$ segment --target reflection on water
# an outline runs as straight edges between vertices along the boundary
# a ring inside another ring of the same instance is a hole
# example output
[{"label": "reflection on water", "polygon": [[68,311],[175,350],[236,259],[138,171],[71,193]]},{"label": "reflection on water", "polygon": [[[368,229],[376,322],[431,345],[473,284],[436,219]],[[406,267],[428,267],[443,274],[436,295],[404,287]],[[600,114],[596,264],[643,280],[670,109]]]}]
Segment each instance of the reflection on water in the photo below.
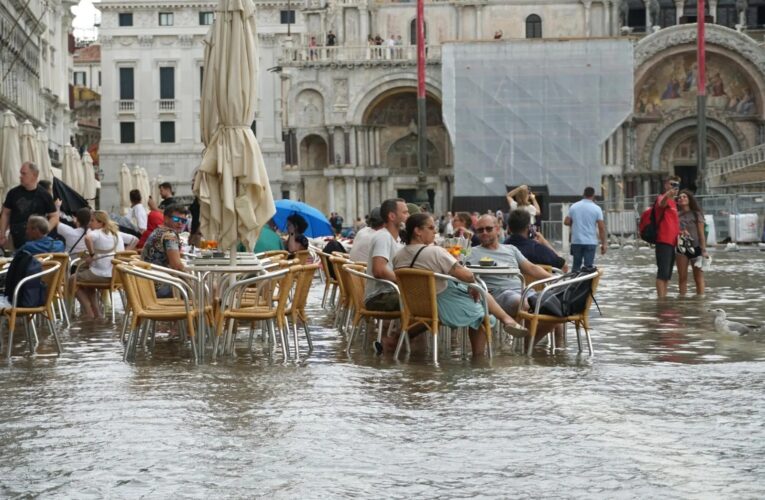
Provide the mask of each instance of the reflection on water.
[{"label": "reflection on water", "polygon": [[131,365],[121,362],[122,349],[111,324],[79,324],[62,335],[67,352],[59,359],[47,334],[36,358],[16,357],[10,366],[0,366],[0,497],[250,497],[264,495],[283,497],[356,496],[395,497],[499,496],[762,497],[765,492],[765,403],[765,337],[731,338],[715,334],[707,308],[723,307],[733,319],[764,322],[765,253],[745,252],[716,255],[706,297],[671,298],[658,302],[654,297],[651,252],[612,252],[599,263],[606,273],[597,297],[604,316],[593,313],[594,358],[578,355],[574,346],[553,356],[540,353],[532,359],[506,354],[478,363],[453,357],[435,368],[420,356],[400,364],[363,353],[356,347],[350,359],[344,354],[344,341],[331,327],[332,319],[317,307],[319,287],[314,290],[315,353],[300,365],[271,363],[260,354],[195,367],[177,343],[159,339],[154,354]]}]

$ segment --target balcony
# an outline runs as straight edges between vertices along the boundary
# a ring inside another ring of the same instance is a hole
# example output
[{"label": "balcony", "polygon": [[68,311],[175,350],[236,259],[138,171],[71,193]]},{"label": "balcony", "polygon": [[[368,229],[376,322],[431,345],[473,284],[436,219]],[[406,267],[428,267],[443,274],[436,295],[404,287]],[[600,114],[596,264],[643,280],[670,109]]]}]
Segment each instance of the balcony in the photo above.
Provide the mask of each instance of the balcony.
[{"label": "balcony", "polygon": [[160,99],[158,102],[158,113],[174,113],[176,109],[176,99]]},{"label": "balcony", "polygon": [[[365,46],[332,46],[285,48],[279,61],[282,66],[328,66],[336,64],[407,65],[416,65],[417,55],[417,45],[400,45],[392,47],[385,45]],[[441,46],[427,46],[426,51],[426,60],[430,63],[439,63],[441,58]]]},{"label": "balcony", "polygon": [[129,99],[123,99],[118,101],[117,105],[118,113],[123,113],[132,114],[136,112],[136,107],[135,100]]}]

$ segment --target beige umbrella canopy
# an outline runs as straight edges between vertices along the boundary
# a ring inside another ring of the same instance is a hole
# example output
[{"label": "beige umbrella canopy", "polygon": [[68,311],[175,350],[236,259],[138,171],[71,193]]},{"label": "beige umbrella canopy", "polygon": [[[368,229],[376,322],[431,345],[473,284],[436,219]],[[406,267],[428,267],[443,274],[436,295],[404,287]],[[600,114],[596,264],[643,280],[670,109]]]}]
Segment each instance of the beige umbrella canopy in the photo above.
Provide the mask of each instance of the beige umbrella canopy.
[{"label": "beige umbrella canopy", "polygon": [[[139,183],[138,187],[142,193],[142,197],[148,204],[148,196],[152,195],[150,182],[148,174],[145,168],[141,167],[139,170],[140,172]],[[156,202],[159,203],[159,201]]]},{"label": "beige umbrella canopy", "polygon": [[126,164],[123,163],[120,170],[119,184],[120,204],[120,211],[123,215],[128,211],[131,206],[129,195],[130,191],[134,188],[130,171]]},{"label": "beige umbrella canopy", "polygon": [[273,198],[261,152],[250,125],[255,113],[257,66],[255,12],[252,0],[220,0],[216,10],[216,18],[206,41],[201,119],[202,134],[206,147],[194,184],[194,192],[200,200],[201,231],[205,235],[218,238],[220,248],[233,248],[239,239],[249,247],[255,242],[261,227],[275,214]]},{"label": "beige umbrella canopy", "polygon": [[77,151],[72,145],[64,145],[64,154],[62,164],[62,181],[78,193],[84,192],[81,185],[81,171],[82,169],[81,160]]},{"label": "beige umbrella canopy", "polygon": [[95,206],[96,191],[97,189],[95,176],[95,172],[91,155],[87,152],[85,152],[82,158],[82,191],[79,191],[85,199],[93,206]]},{"label": "beige umbrella canopy", "polygon": [[160,200],[159,185],[164,182],[163,176],[159,175],[151,180],[151,196],[156,200]]},{"label": "beige umbrella canopy", "polygon": [[25,120],[21,125],[20,136],[20,144],[21,162],[34,162],[39,168],[40,164],[40,153],[37,138],[37,133],[33,125],[29,120]]},{"label": "beige umbrella canopy", "polygon": [[9,111],[4,112],[0,121],[0,175],[2,182],[0,186],[1,195],[3,199],[9,190],[19,184],[19,172],[21,165],[18,124],[13,113]]},{"label": "beige umbrella canopy", "polygon": [[37,131],[37,143],[39,163],[38,165],[40,172],[39,178],[42,180],[47,180],[52,181],[54,176],[50,159],[48,148],[48,138],[43,128],[39,128]]}]

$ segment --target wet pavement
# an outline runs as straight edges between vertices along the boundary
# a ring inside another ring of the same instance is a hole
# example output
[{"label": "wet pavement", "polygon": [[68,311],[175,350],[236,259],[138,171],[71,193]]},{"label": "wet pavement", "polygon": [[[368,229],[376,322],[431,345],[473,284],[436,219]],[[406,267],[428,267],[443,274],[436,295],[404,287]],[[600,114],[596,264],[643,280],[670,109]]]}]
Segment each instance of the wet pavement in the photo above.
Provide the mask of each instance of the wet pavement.
[{"label": "wet pavement", "polygon": [[302,364],[270,362],[259,344],[253,357],[241,346],[238,358],[196,367],[180,344],[159,337],[153,356],[139,351],[136,364],[124,364],[116,327],[108,323],[78,323],[61,335],[67,352],[58,359],[52,339],[43,332],[38,356],[26,357],[19,342],[12,364],[0,363],[0,498],[189,498],[448,497],[561,497],[762,498],[765,492],[765,333],[739,338],[715,334],[708,307],[723,307],[734,320],[765,323],[765,252],[715,253],[706,298],[678,298],[675,287],[669,299],[658,302],[653,291],[654,262],[650,251],[611,251],[598,265],[606,271],[597,298],[603,314],[592,311],[595,356],[578,355],[573,337],[568,348],[550,356],[540,351],[532,358],[504,353],[489,361],[474,362],[454,356],[435,367],[420,355],[399,363],[355,350],[350,358],[345,355],[343,338],[332,328],[332,317],[318,306],[322,287],[317,283],[312,292],[315,350]]}]

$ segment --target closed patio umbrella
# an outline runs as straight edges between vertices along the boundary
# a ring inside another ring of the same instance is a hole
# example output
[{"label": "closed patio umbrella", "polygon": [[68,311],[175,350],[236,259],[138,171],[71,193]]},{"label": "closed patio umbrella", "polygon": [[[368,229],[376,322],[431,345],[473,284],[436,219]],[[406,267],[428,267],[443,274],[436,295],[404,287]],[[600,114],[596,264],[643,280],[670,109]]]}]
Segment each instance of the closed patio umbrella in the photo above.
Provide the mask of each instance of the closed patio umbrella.
[{"label": "closed patio umbrella", "polygon": [[2,182],[0,189],[3,200],[7,192],[12,188],[19,184],[19,171],[21,166],[21,162],[18,125],[14,115],[11,111],[4,112],[0,121],[0,175]]},{"label": "closed patio umbrella", "polygon": [[254,244],[260,229],[275,213],[274,202],[261,152],[250,126],[255,113],[257,68],[255,9],[251,0],[220,0],[216,9],[216,17],[206,42],[204,66],[203,94],[201,101],[201,129],[206,148],[194,182],[194,192],[200,203],[201,232],[207,236],[218,237],[220,248],[234,248],[238,239],[250,247]]},{"label": "closed patio umbrella", "polygon": [[37,139],[37,133],[33,125],[29,120],[25,120],[21,125],[20,134],[20,146],[21,162],[25,162],[29,161],[34,163],[40,168],[40,154]]},{"label": "closed patio umbrella", "polygon": [[164,182],[163,176],[159,175],[151,179],[151,196],[156,200],[160,200],[159,185]]},{"label": "closed patio umbrella", "polygon": [[48,137],[43,128],[39,128],[37,131],[37,143],[40,175],[38,179],[52,181],[54,176],[48,148]]},{"label": "closed patio umbrella", "polygon": [[129,195],[131,190],[135,189],[132,181],[132,177],[129,169],[125,163],[123,163],[120,170],[119,183],[120,205],[120,214],[125,215],[131,206]]},{"label": "closed patio umbrella", "polygon": [[[140,173],[139,180],[139,189],[141,190],[142,196],[148,204],[148,198],[151,194],[151,187],[148,174],[145,168],[140,167],[139,172]],[[159,204],[159,201],[156,197],[155,199]]]},{"label": "closed patio umbrella", "polygon": [[95,172],[91,155],[87,152],[85,152],[82,158],[82,193],[84,198],[89,202],[92,207],[95,207],[95,202],[97,186],[96,185]]},{"label": "closed patio umbrella", "polygon": [[65,145],[62,166],[62,177],[63,182],[78,193],[82,193],[82,189],[80,184],[80,180],[81,161],[78,153],[74,147],[70,145]]}]

